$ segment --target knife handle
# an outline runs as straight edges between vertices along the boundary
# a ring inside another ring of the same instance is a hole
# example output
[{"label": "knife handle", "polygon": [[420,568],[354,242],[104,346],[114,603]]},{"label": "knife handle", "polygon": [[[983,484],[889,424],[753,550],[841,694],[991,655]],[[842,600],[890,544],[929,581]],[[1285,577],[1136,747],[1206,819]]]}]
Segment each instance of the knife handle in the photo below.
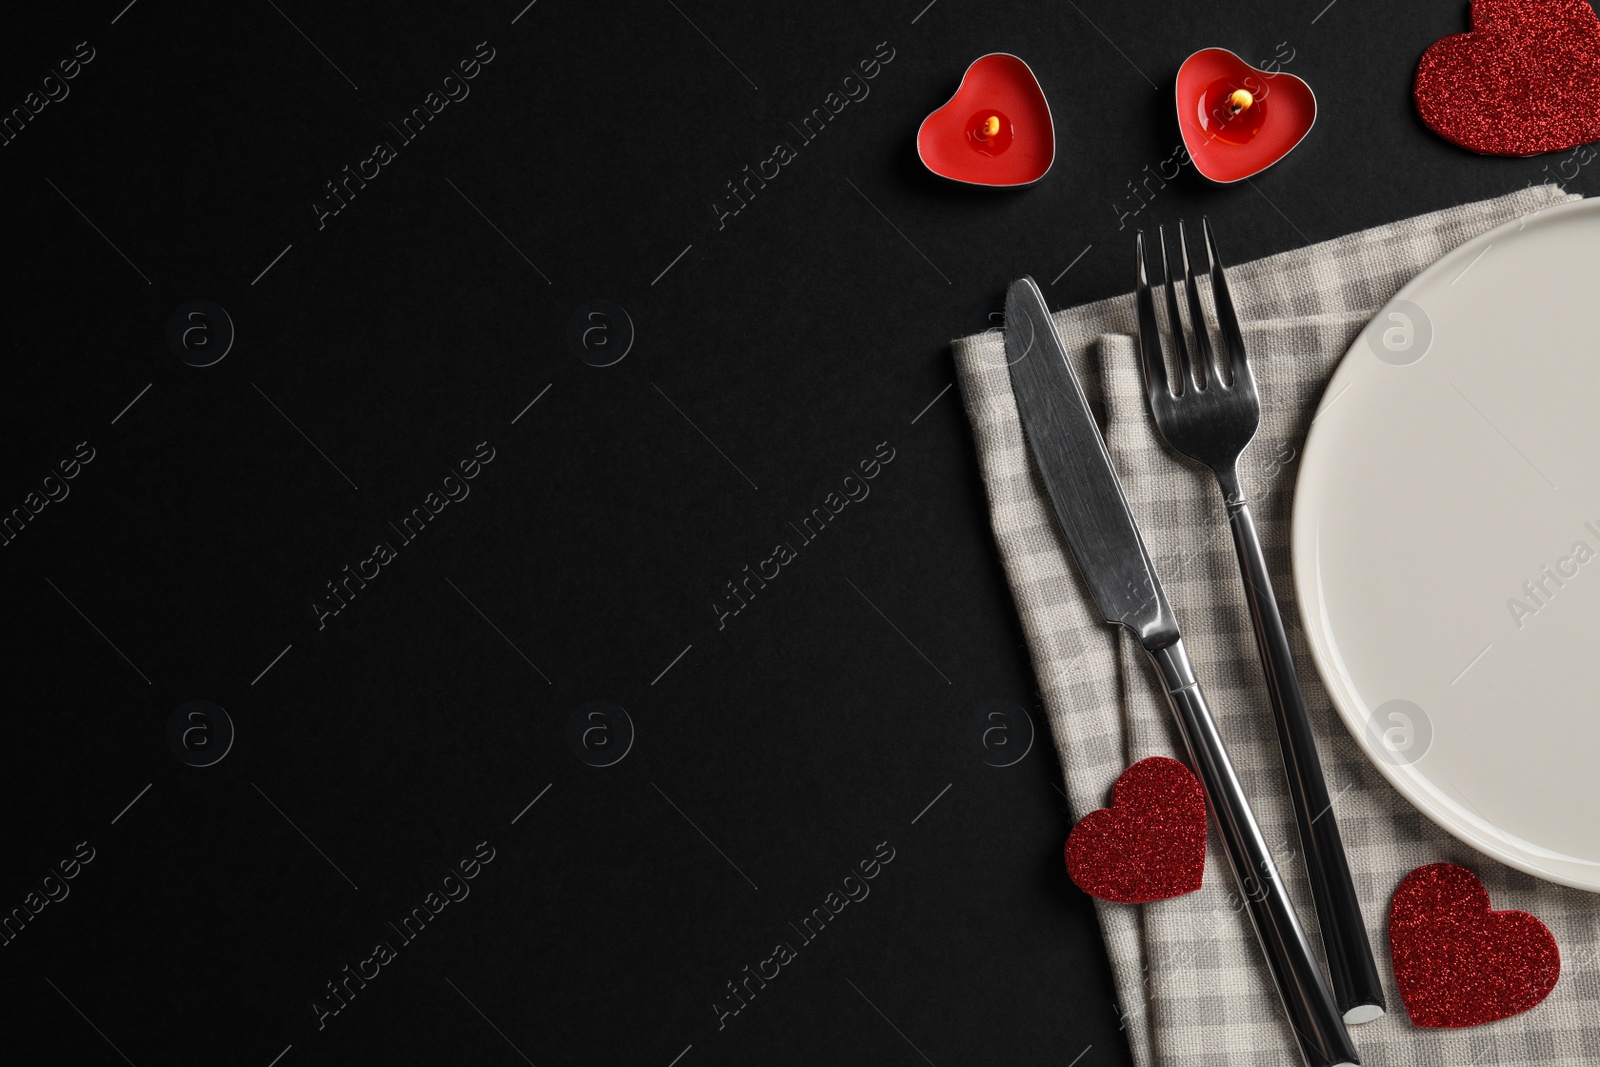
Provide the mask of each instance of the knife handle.
[{"label": "knife handle", "polygon": [[1385,1012],[1385,999],[1326,784],[1281,614],[1249,506],[1242,501],[1228,504],[1230,523],[1263,670],[1269,694],[1315,905],[1337,1002],[1349,1022],[1367,1021]]},{"label": "knife handle", "polygon": [[1272,856],[1233,768],[1181,639],[1149,650],[1161,674],[1193,765],[1203,786],[1233,874],[1308,1067],[1342,1067],[1360,1064],[1357,1052],[1273,862]]}]

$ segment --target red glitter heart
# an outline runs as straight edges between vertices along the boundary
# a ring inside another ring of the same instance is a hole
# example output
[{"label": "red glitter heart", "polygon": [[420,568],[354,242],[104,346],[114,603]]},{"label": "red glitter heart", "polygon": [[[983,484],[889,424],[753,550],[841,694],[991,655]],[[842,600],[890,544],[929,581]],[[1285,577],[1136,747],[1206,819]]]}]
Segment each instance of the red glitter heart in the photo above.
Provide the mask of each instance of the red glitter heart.
[{"label": "red glitter heart", "polygon": [[1172,898],[1201,888],[1206,850],[1206,807],[1203,789],[1187,766],[1168,757],[1151,757],[1136,762],[1119,776],[1112,791],[1112,807],[1089,812],[1071,831],[1064,850],[1068,873],[1078,886],[1096,898],[1123,903],[1138,903]]},{"label": "red glitter heart", "polygon": [[1474,0],[1471,10],[1471,32],[1442,38],[1427,49],[1419,62],[1414,92],[1419,115],[1432,130],[1455,144],[1487,155],[1526,156],[1571,148],[1600,138],[1600,20],[1587,0]]},{"label": "red glitter heart", "polygon": [[1554,937],[1544,923],[1524,911],[1491,911],[1489,895],[1475,873],[1454,864],[1440,863],[1420,867],[1408,874],[1395,891],[1390,914],[1390,945],[1396,980],[1408,1014],[1418,1027],[1458,1028],[1477,1025],[1519,1014],[1539,1004],[1551,992],[1560,974],[1560,953]]}]

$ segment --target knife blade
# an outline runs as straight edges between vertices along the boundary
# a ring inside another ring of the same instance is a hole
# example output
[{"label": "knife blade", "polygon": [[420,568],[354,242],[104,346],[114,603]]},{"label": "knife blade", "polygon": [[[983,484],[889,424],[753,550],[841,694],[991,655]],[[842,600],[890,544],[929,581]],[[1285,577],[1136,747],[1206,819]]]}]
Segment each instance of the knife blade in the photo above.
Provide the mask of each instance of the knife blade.
[{"label": "knife blade", "polygon": [[1005,309],[1006,358],[1023,430],[1072,557],[1102,617],[1135,633],[1159,671],[1192,763],[1204,789],[1225,853],[1307,1067],[1344,1067],[1361,1062],[1320,966],[1315,958],[1227,752],[1185,650],[1179,628],[1127,501],[1107,447],[1036,282],[1025,276],[1008,287]]},{"label": "knife blade", "polygon": [[1005,308],[1007,356],[1019,413],[1062,529],[1095,602],[1106,621],[1131,628],[1148,648],[1178,639],[1178,628],[1125,498],[1106,446],[1036,283],[1027,276],[1009,286]]}]

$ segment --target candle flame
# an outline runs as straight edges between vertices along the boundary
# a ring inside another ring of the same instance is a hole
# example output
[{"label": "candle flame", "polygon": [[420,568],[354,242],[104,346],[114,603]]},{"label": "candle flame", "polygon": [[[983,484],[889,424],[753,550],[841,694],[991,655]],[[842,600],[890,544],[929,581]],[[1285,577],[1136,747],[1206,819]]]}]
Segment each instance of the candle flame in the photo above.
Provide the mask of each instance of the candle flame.
[{"label": "candle flame", "polygon": [[983,132],[986,137],[995,137],[1000,131],[1000,119],[996,116],[990,116],[985,121],[983,127]]},{"label": "candle flame", "polygon": [[1227,100],[1227,105],[1232,115],[1237,115],[1250,108],[1254,102],[1253,95],[1246,89],[1237,89],[1231,93]]}]

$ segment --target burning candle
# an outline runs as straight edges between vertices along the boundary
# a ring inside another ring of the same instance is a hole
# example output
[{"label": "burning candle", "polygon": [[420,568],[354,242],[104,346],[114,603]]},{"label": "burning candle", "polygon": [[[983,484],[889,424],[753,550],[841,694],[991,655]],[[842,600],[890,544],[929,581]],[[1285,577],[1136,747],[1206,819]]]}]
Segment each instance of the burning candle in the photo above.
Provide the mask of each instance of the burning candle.
[{"label": "burning candle", "polygon": [[1028,65],[1015,55],[996,53],[981,57],[969,66],[953,98],[924,119],[917,136],[919,158],[930,171],[955,182],[992,187],[1014,187],[1030,184],[1042,178],[1054,161],[1055,147],[1053,123],[1043,91]]},{"label": "burning candle", "polygon": [[1316,110],[1314,94],[1302,79],[1282,72],[1268,73],[1253,67],[1225,48],[1207,48],[1191,55],[1180,68],[1175,88],[1180,132],[1195,167],[1204,177],[1219,183],[1237,182],[1262,171],[1289,153],[1314,125]]},{"label": "burning candle", "polygon": [[1015,131],[1009,119],[1000,114],[980,111],[969,125],[968,130],[969,144],[972,149],[988,156],[997,156],[1007,150],[1015,140]]},{"label": "burning candle", "polygon": [[1226,78],[1216,80],[1201,94],[1198,120],[1212,138],[1233,145],[1243,145],[1254,139],[1263,128],[1271,109],[1266,97],[1266,88],[1255,77],[1245,76],[1242,81],[1255,87],[1255,93],[1249,88],[1237,87],[1234,79]]}]

